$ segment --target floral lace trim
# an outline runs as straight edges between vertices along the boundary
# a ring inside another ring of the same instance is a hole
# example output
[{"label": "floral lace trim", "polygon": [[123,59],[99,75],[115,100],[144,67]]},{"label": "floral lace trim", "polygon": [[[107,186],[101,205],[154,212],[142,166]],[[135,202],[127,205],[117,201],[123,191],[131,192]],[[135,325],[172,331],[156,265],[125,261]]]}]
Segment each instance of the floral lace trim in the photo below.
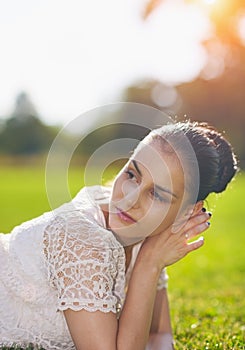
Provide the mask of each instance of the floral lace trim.
[{"label": "floral lace trim", "polygon": [[[58,216],[46,227],[44,234],[44,253],[47,264],[49,278],[50,282],[57,291],[58,296],[57,303],[57,309],[62,310],[69,308],[77,311],[83,309],[90,311],[100,310],[104,312],[117,312],[117,305],[124,297],[125,273],[125,257],[122,245],[115,246],[115,241],[111,242],[107,231],[97,225],[92,231],[91,224],[88,232],[87,228],[89,223],[84,224],[84,219],[75,212],[68,214],[66,212],[66,217]],[[103,231],[106,231],[106,235],[103,235]]]}]

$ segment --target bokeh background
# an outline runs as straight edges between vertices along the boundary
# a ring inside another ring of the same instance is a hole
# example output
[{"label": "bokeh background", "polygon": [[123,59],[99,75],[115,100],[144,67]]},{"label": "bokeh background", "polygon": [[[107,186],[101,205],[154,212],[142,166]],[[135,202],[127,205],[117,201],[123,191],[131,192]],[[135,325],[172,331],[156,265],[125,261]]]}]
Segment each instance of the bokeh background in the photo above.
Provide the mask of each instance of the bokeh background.
[{"label": "bokeh background", "polygon": [[[11,0],[1,4],[0,19],[1,58],[0,71],[0,152],[4,155],[36,155],[48,150],[54,136],[58,129],[80,114],[99,105],[121,101],[140,102],[159,108],[171,116],[182,118],[186,115],[192,119],[210,122],[221,130],[225,130],[240,158],[240,166],[244,168],[245,156],[245,130],[244,105],[245,91],[244,87],[245,75],[245,4],[243,0],[158,0],[146,1],[142,0],[70,1],[21,1]],[[91,121],[84,118],[84,130],[90,125]]]},{"label": "bokeh background", "polygon": [[[245,0],[115,0],[94,1],[76,0],[42,0],[0,1],[0,171],[0,231],[8,233],[16,225],[50,209],[45,188],[45,164],[47,155],[53,140],[61,128],[79,115],[84,114],[80,132],[85,132],[98,121],[86,117],[86,111],[101,105],[120,102],[137,102],[156,107],[174,119],[181,120],[188,118],[208,122],[223,131],[238,155],[240,172],[224,195],[212,197],[206,203],[208,209],[214,211],[213,226],[207,234],[207,244],[201,253],[192,256],[170,269],[170,293],[174,329],[177,339],[176,349],[244,349],[245,311],[244,213],[245,179],[243,173],[245,164]],[[83,184],[83,173],[86,162],[95,149],[106,141],[115,138],[136,135],[140,138],[143,131],[125,127],[112,126],[89,135],[74,153],[69,174],[71,192],[75,194]],[[71,131],[63,137],[68,146],[77,135]],[[116,165],[108,170],[105,181],[114,174]],[[113,123],[117,115],[106,116]]]}]

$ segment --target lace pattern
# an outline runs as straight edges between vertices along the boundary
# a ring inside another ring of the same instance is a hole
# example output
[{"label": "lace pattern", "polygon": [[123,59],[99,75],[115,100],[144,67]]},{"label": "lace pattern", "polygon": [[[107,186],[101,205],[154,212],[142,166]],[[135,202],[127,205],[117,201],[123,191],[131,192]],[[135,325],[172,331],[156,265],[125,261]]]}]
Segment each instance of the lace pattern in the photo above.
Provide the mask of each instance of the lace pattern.
[{"label": "lace pattern", "polygon": [[[53,211],[15,227],[11,233],[6,235],[0,234],[0,315],[0,346],[10,346],[14,343],[24,348],[31,343],[42,347],[47,350],[57,350],[61,349],[74,350],[75,348],[68,329],[63,312],[56,311],[69,308],[76,310],[84,309],[88,311],[117,312],[117,318],[120,314],[120,306],[124,303],[125,280],[125,256],[123,248],[111,231],[106,230],[103,213],[97,203],[107,197],[107,192],[97,187],[92,187],[88,192],[83,188],[72,202],[63,205]],[[126,275],[130,277],[140,244],[135,249],[135,254]],[[166,276],[163,271],[162,280],[166,282]]]},{"label": "lace pattern", "polygon": [[117,242],[112,233],[97,225],[91,225],[90,221],[82,216],[80,211],[79,210],[63,215],[59,214],[46,228],[44,234],[44,253],[46,258],[49,278],[52,285],[57,289],[58,297],[58,302],[57,309],[62,310],[69,308],[76,310],[84,309],[88,311],[117,312],[117,305],[122,302],[124,298],[125,272],[125,259],[123,247]]}]

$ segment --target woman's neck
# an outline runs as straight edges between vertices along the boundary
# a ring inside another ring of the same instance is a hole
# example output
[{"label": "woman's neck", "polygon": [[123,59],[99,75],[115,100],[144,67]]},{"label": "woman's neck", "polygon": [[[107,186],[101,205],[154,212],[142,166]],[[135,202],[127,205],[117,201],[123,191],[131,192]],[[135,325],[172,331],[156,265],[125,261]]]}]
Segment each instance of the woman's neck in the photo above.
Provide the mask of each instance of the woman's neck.
[{"label": "woman's neck", "polygon": [[[125,255],[126,259],[125,266],[126,264],[126,271],[128,268],[131,260],[132,254],[132,250],[135,244],[130,245],[124,246]],[[103,213],[105,220],[106,227],[107,229],[111,229],[109,225],[109,218],[108,203],[102,203],[104,204],[100,204],[101,209]]]}]

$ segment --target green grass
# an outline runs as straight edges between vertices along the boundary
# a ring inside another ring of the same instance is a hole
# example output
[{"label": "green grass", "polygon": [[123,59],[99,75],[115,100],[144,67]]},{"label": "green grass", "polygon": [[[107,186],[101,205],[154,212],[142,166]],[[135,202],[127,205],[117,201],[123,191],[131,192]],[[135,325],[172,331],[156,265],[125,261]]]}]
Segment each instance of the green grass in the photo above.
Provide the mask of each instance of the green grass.
[{"label": "green grass", "polygon": [[[229,187],[225,193],[218,196],[211,196],[205,206],[213,212],[210,229],[205,234],[205,246],[168,269],[170,278],[169,283],[169,294],[173,329],[176,342],[176,350],[229,349],[245,349],[245,255],[244,250],[245,244],[244,213],[245,183],[245,174],[239,174],[236,179]],[[2,167],[0,171],[0,232],[8,232],[17,224],[34,217],[50,209],[45,187],[45,169],[36,167]],[[69,172],[69,180],[71,196],[73,196],[83,184],[83,174],[81,169],[75,168]],[[59,175],[55,175],[54,189],[61,200]]]},{"label": "green grass", "polygon": [[193,253],[169,268],[170,281],[169,286],[172,319],[176,343],[176,349],[182,350],[189,349],[197,350],[204,349],[245,349],[245,256],[244,249],[245,245],[244,210],[245,186],[245,175],[239,174],[236,179],[230,186],[224,194],[211,196],[206,205],[213,213],[210,229],[205,234],[205,245],[200,250]]},{"label": "green grass", "polygon": [[[84,181],[84,174],[82,168],[76,167],[69,169],[68,175],[64,174],[62,170],[56,171],[52,174],[49,174],[48,178],[53,186],[48,192],[45,185],[45,167],[29,166],[22,167],[16,166],[2,166],[0,169],[0,232],[8,233],[17,225],[25,221],[37,216],[58,206],[71,199],[84,185],[93,185],[98,184],[96,170],[93,175]],[[115,171],[109,169],[103,173],[103,184],[110,180],[112,175]],[[55,206],[53,199],[55,195]]]}]

